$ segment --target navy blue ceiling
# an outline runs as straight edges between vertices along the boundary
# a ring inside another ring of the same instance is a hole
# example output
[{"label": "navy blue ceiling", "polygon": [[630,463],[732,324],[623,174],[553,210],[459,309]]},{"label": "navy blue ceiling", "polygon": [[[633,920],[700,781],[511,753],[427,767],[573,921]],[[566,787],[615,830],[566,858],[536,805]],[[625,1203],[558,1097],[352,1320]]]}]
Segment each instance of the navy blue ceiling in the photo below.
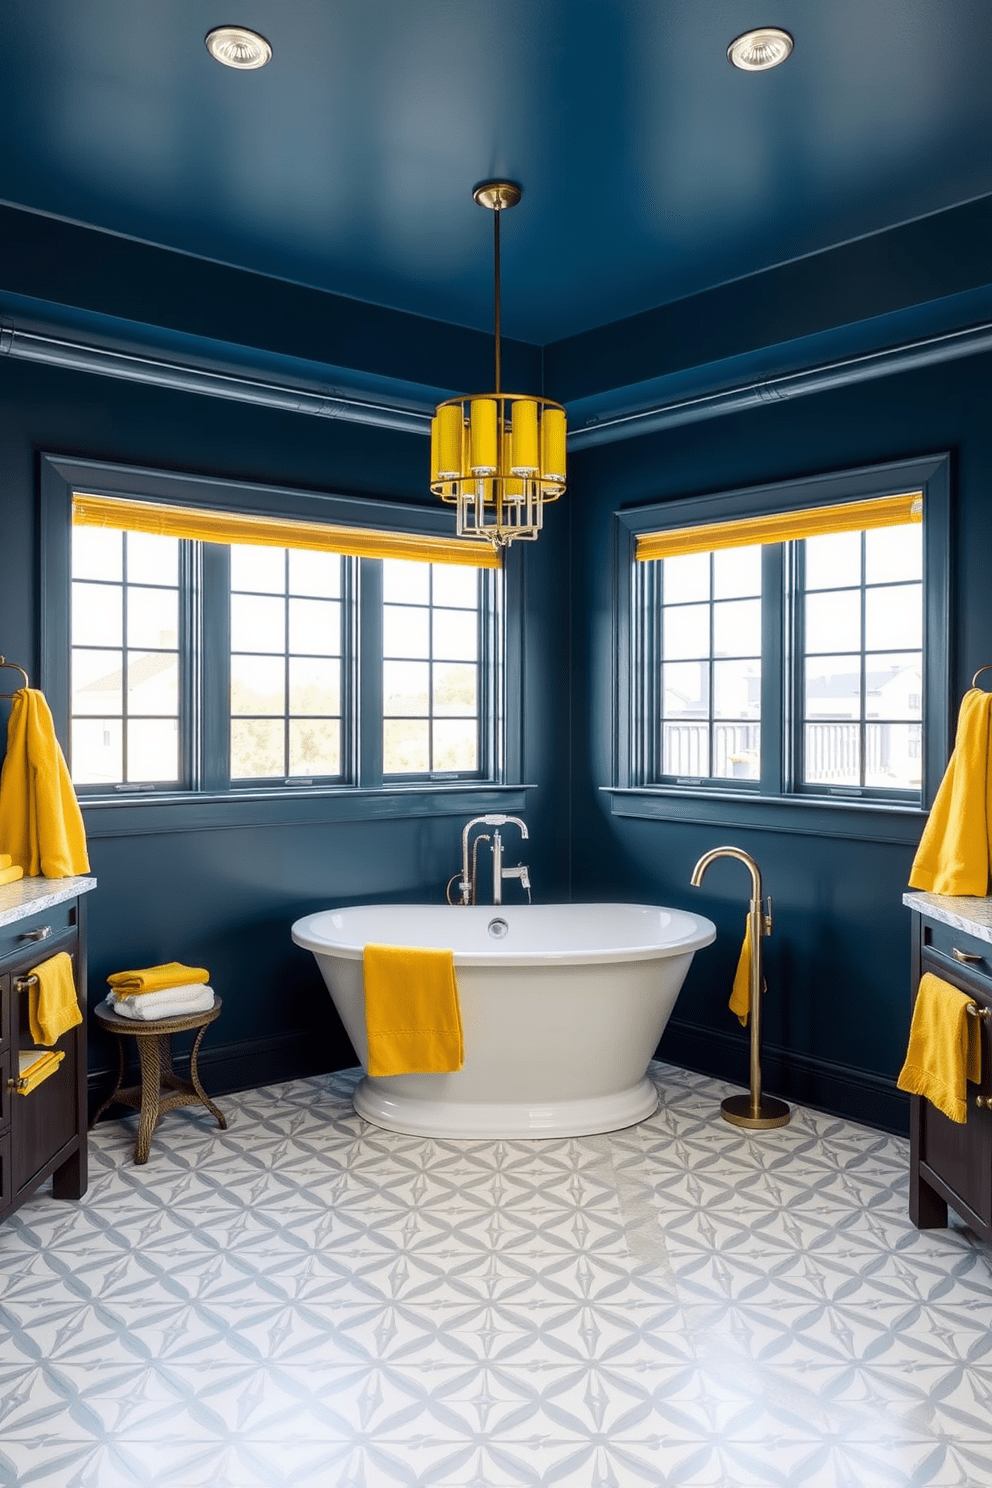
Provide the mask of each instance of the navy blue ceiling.
[{"label": "navy blue ceiling", "polygon": [[[992,6],[988,0],[774,0],[370,0],[86,0],[6,0],[0,12],[0,200],[338,293],[481,329],[491,325],[491,218],[470,201],[473,184],[497,173],[523,182],[524,201],[504,222],[507,334],[542,345],[781,262],[992,192]],[[231,21],[253,26],[271,40],[275,58],[263,72],[238,74],[211,61],[202,40],[209,27]],[[729,67],[726,46],[742,30],[760,23],[784,26],[796,35],[795,53],[778,71],[746,76]]]}]

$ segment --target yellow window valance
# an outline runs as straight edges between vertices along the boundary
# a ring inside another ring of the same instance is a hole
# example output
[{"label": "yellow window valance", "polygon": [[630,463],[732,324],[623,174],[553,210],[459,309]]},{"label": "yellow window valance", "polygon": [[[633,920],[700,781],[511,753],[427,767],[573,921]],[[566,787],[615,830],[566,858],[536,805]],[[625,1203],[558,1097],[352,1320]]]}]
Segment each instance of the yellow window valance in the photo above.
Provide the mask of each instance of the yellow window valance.
[{"label": "yellow window valance", "polygon": [[638,534],[636,542],[636,560],[646,561],[743,546],[774,544],[810,537],[923,522],[923,499],[921,491],[905,494],[688,527],[673,528]]},{"label": "yellow window valance", "polygon": [[355,557],[387,558],[485,568],[500,568],[500,556],[488,544],[396,531],[378,530],[177,506],[74,492],[72,521],[75,526],[100,527],[228,545],[245,544],[334,552]]}]

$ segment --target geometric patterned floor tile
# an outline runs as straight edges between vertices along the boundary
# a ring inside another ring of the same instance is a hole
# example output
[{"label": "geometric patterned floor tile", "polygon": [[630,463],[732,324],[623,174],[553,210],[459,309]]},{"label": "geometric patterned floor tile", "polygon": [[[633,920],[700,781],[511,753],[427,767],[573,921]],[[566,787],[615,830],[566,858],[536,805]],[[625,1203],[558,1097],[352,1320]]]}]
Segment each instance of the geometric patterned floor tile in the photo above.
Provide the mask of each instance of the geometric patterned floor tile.
[{"label": "geometric patterned floor tile", "polygon": [[134,1120],[101,1125],[91,1137],[91,1188],[77,1205],[37,1194],[0,1229],[0,1483],[68,1488],[428,1488],[675,1488],[992,1488],[992,1252],[964,1227],[918,1233],[907,1218],[907,1143],[800,1107],[788,1127],[751,1135],[720,1120],[721,1083],[655,1064],[661,1104],[649,1121],[612,1135],[541,1141],[459,1142],[384,1133],[356,1117],[351,1103],[356,1071],[225,1097],[226,1132],[184,1110],[164,1119],[145,1167],[133,1166]]}]

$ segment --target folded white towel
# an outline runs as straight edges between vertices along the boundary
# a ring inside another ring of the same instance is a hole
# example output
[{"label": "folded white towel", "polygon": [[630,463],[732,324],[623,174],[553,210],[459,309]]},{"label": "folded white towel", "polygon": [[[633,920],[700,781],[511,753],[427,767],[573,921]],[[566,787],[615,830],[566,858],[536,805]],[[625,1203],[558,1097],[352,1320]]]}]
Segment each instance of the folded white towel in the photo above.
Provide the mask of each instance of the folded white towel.
[{"label": "folded white towel", "polygon": [[117,999],[112,992],[105,1001],[113,1013],[136,1021],[151,1021],[206,1010],[212,1007],[214,1002],[214,994],[210,985],[199,984],[191,986],[172,988],[125,999]]}]

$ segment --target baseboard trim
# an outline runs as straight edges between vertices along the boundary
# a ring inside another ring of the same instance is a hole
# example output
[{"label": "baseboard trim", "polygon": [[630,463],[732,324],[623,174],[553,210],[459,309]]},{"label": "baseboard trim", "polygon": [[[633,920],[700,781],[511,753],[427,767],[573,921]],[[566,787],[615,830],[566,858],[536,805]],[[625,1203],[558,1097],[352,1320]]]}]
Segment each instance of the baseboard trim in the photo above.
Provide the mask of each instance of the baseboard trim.
[{"label": "baseboard trim", "polygon": [[[896,1089],[894,1082],[874,1073],[830,1061],[812,1058],[770,1044],[762,1048],[762,1081],[768,1093],[896,1135],[909,1136],[909,1096]],[[656,1054],[660,1060],[747,1087],[749,1080],[749,1056],[747,1039],[673,1018],[666,1029]]]}]

